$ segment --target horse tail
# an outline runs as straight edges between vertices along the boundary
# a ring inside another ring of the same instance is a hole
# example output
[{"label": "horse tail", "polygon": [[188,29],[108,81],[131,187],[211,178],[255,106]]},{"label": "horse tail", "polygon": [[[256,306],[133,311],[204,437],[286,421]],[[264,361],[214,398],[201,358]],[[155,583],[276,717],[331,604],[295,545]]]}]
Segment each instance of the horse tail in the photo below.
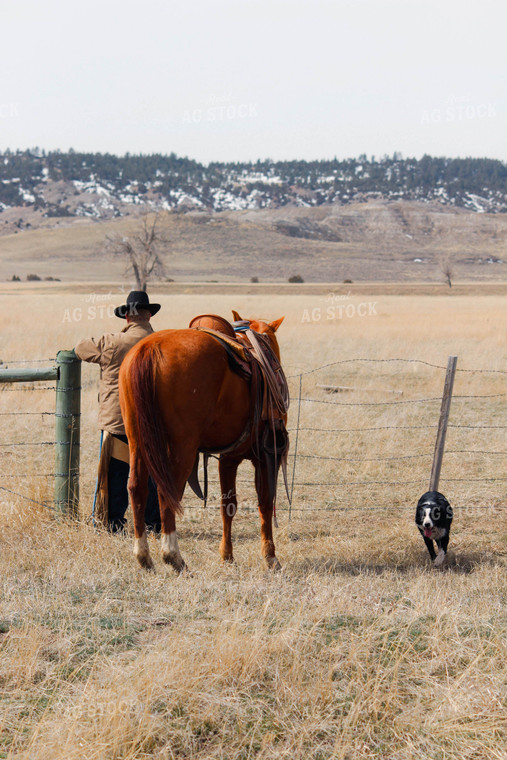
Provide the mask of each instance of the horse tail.
[{"label": "horse tail", "polygon": [[137,442],[149,473],[173,513],[182,513],[182,508],[177,497],[172,475],[169,457],[169,446],[167,432],[164,425],[161,412],[156,399],[156,381],[157,367],[164,359],[159,345],[151,343],[140,346],[128,369],[128,382],[131,394],[137,431]]}]

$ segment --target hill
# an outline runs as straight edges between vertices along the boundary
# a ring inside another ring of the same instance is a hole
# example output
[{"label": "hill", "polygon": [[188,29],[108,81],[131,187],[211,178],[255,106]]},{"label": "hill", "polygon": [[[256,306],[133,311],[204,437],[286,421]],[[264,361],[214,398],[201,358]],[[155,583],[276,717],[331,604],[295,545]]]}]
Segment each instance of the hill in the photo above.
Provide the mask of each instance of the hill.
[{"label": "hill", "polygon": [[104,256],[106,234],[131,235],[141,214],[151,210],[162,214],[165,237],[169,240],[164,254],[171,277],[177,280],[238,280],[285,281],[297,273],[307,281],[441,280],[440,259],[450,258],[455,278],[469,280],[505,280],[505,250],[507,220],[507,166],[489,159],[402,158],[397,155],[376,160],[365,156],[345,161],[287,162],[260,161],[249,164],[203,164],[173,155],[144,157],[35,151],[7,152],[0,157],[0,279],[25,278],[30,273],[69,280],[120,280],[123,270],[121,263]]},{"label": "hill", "polygon": [[498,160],[482,159],[450,159],[425,156],[421,159],[403,159],[397,154],[377,160],[363,156],[356,159],[309,162],[305,161],[238,163],[212,163],[207,166],[175,155],[124,155],[46,152],[38,151],[7,152],[0,156],[0,212],[4,217],[4,223],[18,223],[18,228],[52,217],[71,216],[105,219],[128,215],[136,208],[221,211],[280,207],[284,206],[311,207],[329,204],[345,204],[373,199],[437,202],[445,206],[495,213],[507,211],[507,166]]},{"label": "hill", "polygon": [[[450,258],[456,279],[471,281],[507,281],[505,247],[507,236],[507,216],[503,214],[479,214],[460,209],[450,209],[439,205],[410,202],[370,201],[361,203],[303,208],[286,207],[277,209],[215,213],[192,212],[185,214],[166,212],[161,216],[161,229],[168,242],[163,255],[170,277],[178,281],[247,281],[256,276],[260,282],[283,281],[298,273],[306,282],[381,281],[414,281],[437,282],[443,280],[439,259]],[[0,279],[9,280],[15,274],[24,280],[31,272],[43,277],[57,277],[67,281],[123,281],[123,263],[105,254],[105,234],[131,235],[139,221],[136,216],[100,221],[72,218],[44,220],[46,225],[0,237]]]}]

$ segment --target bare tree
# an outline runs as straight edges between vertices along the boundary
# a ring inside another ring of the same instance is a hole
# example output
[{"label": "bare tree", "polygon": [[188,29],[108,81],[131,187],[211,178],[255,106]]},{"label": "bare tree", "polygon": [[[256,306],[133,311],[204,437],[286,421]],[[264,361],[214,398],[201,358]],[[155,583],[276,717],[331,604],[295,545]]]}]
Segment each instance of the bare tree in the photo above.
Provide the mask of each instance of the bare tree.
[{"label": "bare tree", "polygon": [[441,272],[444,276],[450,288],[452,288],[452,279],[454,276],[454,271],[453,262],[452,258],[450,254],[443,254],[439,256],[438,261],[439,268]]},{"label": "bare tree", "polygon": [[106,248],[111,252],[113,256],[122,258],[126,264],[125,275],[134,275],[137,289],[146,291],[148,281],[151,276],[166,277],[166,270],[160,254],[160,248],[169,242],[159,233],[160,221],[160,214],[144,214],[137,228],[132,235],[128,236],[117,235],[113,236],[106,236]]}]

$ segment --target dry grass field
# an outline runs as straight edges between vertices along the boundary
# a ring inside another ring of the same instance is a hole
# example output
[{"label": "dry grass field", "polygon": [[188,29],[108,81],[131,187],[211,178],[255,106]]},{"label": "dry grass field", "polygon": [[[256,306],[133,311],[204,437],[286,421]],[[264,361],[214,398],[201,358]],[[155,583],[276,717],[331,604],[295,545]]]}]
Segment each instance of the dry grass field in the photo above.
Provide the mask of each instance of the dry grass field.
[{"label": "dry grass field", "polygon": [[[333,296],[324,290],[300,295],[150,292],[151,299],[163,303],[154,328],[185,327],[192,316],[205,312],[274,318],[287,315],[278,336],[292,397],[289,425],[293,453],[299,414],[292,514],[281,490],[275,544],[283,569],[278,575],[266,572],[260,557],[259,527],[249,465],[240,468],[240,504],[233,530],[236,564],[225,567],[219,561],[220,522],[216,483],[207,511],[191,495],[185,497],[186,514],[179,522],[180,548],[193,574],[178,577],[162,563],[152,538],[156,575],[139,570],[132,554],[132,540],[97,531],[89,524],[98,445],[96,418],[97,367],[83,365],[81,497],[81,521],[58,522],[50,509],[35,503],[52,501],[53,447],[21,444],[54,441],[54,391],[44,381],[44,390],[21,391],[18,386],[0,386],[0,758],[115,760],[140,758],[370,760],[499,760],[507,756],[506,480],[505,475],[506,345],[507,314],[502,294],[398,295],[380,287],[347,293],[343,285]],[[4,285],[1,361],[13,367],[19,359],[48,359],[81,337],[119,329],[118,320],[106,317],[107,307],[122,302],[122,293],[113,288],[8,292]],[[440,486],[455,510],[448,560],[442,571],[434,570],[413,522],[416,500],[427,489],[447,357],[452,353],[460,357]],[[319,386],[328,383],[351,389],[328,395]]]},{"label": "dry grass field", "polygon": [[[307,282],[379,281],[400,282],[444,282],[439,260],[442,256],[451,262],[454,279],[491,283],[506,278],[505,248],[507,237],[507,222],[504,214],[479,214],[461,209],[451,209],[438,203],[371,201],[367,203],[335,204],[309,208],[290,207],[217,213],[161,214],[160,229],[167,244],[161,246],[161,253],[169,276],[179,282],[190,281],[247,282],[254,276],[262,282],[287,282],[289,277],[300,274]],[[139,226],[139,217],[127,216],[115,220],[101,221],[72,217],[43,219],[40,227],[5,232],[5,224],[0,227],[0,280],[10,280],[14,274],[25,280],[28,274],[59,278],[67,283],[73,281],[88,282],[92,272],[94,280],[111,281],[122,277],[123,263],[106,253],[106,235],[132,235]],[[29,221],[22,210],[19,215]]]}]

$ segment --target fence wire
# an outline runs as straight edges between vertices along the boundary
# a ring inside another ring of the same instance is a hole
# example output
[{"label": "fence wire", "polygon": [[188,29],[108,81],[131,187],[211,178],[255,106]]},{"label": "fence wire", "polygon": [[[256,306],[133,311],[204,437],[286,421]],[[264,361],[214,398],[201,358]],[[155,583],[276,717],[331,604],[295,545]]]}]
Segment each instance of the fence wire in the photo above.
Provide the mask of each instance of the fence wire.
[{"label": "fence wire", "polygon": [[[437,369],[446,370],[446,366],[431,363],[423,360],[402,358],[375,359],[367,358],[353,358],[351,359],[339,360],[311,369],[289,375],[288,379],[311,374],[340,365],[354,363],[373,363],[384,364],[397,362],[404,363],[418,364]],[[507,370],[477,369],[457,368],[456,372],[469,373],[486,373],[507,374]]]},{"label": "fence wire", "polygon": [[28,392],[49,391],[47,390],[56,391],[55,386],[39,386],[35,387],[32,383],[32,385],[12,388],[7,388],[3,387],[0,389],[0,393],[17,392],[30,391]]},{"label": "fence wire", "polygon": [[0,486],[0,490],[19,497],[27,501],[46,508],[53,510],[55,509],[54,505],[48,502],[43,502],[39,501],[20,493],[7,488],[3,486]]},{"label": "fence wire", "polygon": [[[303,396],[303,378],[339,366],[357,363],[363,363],[383,365],[395,363],[416,364],[445,372],[447,367],[422,360],[398,358],[380,359],[356,358],[336,361],[287,376],[298,386],[298,393],[291,398],[293,407],[297,403],[296,426],[288,429],[293,435],[291,442],[293,450],[289,455],[292,460],[292,471],[289,491],[291,496],[290,502],[277,505],[278,511],[297,512],[319,511],[330,512],[338,507],[294,506],[298,498],[298,489],[341,489],[370,488],[372,493],[389,488],[422,485],[427,482],[427,477],[388,479],[376,478],[354,479],[353,475],[341,479],[320,477],[316,479],[305,477],[297,462],[317,463],[331,462],[344,463],[390,463],[415,460],[430,460],[434,449],[396,455],[364,456],[335,456],[305,451],[303,433],[358,435],[388,431],[424,431],[433,436],[438,426],[438,420],[431,424],[387,425],[352,427],[329,427],[301,423],[303,408],[310,409],[311,405],[327,407],[363,407],[367,408],[404,407],[431,405],[441,401],[441,397],[436,396],[390,401],[364,402],[348,402]],[[507,451],[476,448],[454,448],[445,452],[445,456],[507,457]],[[507,478],[494,475],[486,477],[487,471],[484,477],[442,477],[442,482],[474,484],[483,483],[504,483]],[[484,431],[506,430],[507,425],[472,424],[459,421],[448,423],[449,430]],[[55,390],[55,385],[41,386],[34,381],[23,385],[17,384],[13,387],[0,386],[0,393]],[[454,395],[452,401],[481,402],[507,397],[507,393]],[[50,447],[55,445],[55,441],[1,441],[0,447],[4,449],[15,447]],[[43,419],[55,415],[55,411],[1,411],[0,417],[39,416]],[[367,511],[384,510],[393,504],[352,506],[350,497],[333,495],[332,500],[349,504],[351,509],[363,509]],[[22,477],[55,478],[55,473],[34,472],[23,474],[0,474],[2,480]],[[507,375],[507,370],[457,368],[458,373]],[[6,367],[15,364],[36,364],[55,361],[51,359],[26,360],[10,360],[1,366]],[[2,491],[43,506],[50,506],[1,485]],[[339,391],[367,393],[377,389],[363,388],[346,388]],[[239,479],[238,483],[254,487],[254,480]],[[460,415],[453,406],[454,415]],[[185,507],[193,510],[193,504]],[[495,505],[502,509],[506,505]],[[210,483],[220,482],[210,479]]]}]

